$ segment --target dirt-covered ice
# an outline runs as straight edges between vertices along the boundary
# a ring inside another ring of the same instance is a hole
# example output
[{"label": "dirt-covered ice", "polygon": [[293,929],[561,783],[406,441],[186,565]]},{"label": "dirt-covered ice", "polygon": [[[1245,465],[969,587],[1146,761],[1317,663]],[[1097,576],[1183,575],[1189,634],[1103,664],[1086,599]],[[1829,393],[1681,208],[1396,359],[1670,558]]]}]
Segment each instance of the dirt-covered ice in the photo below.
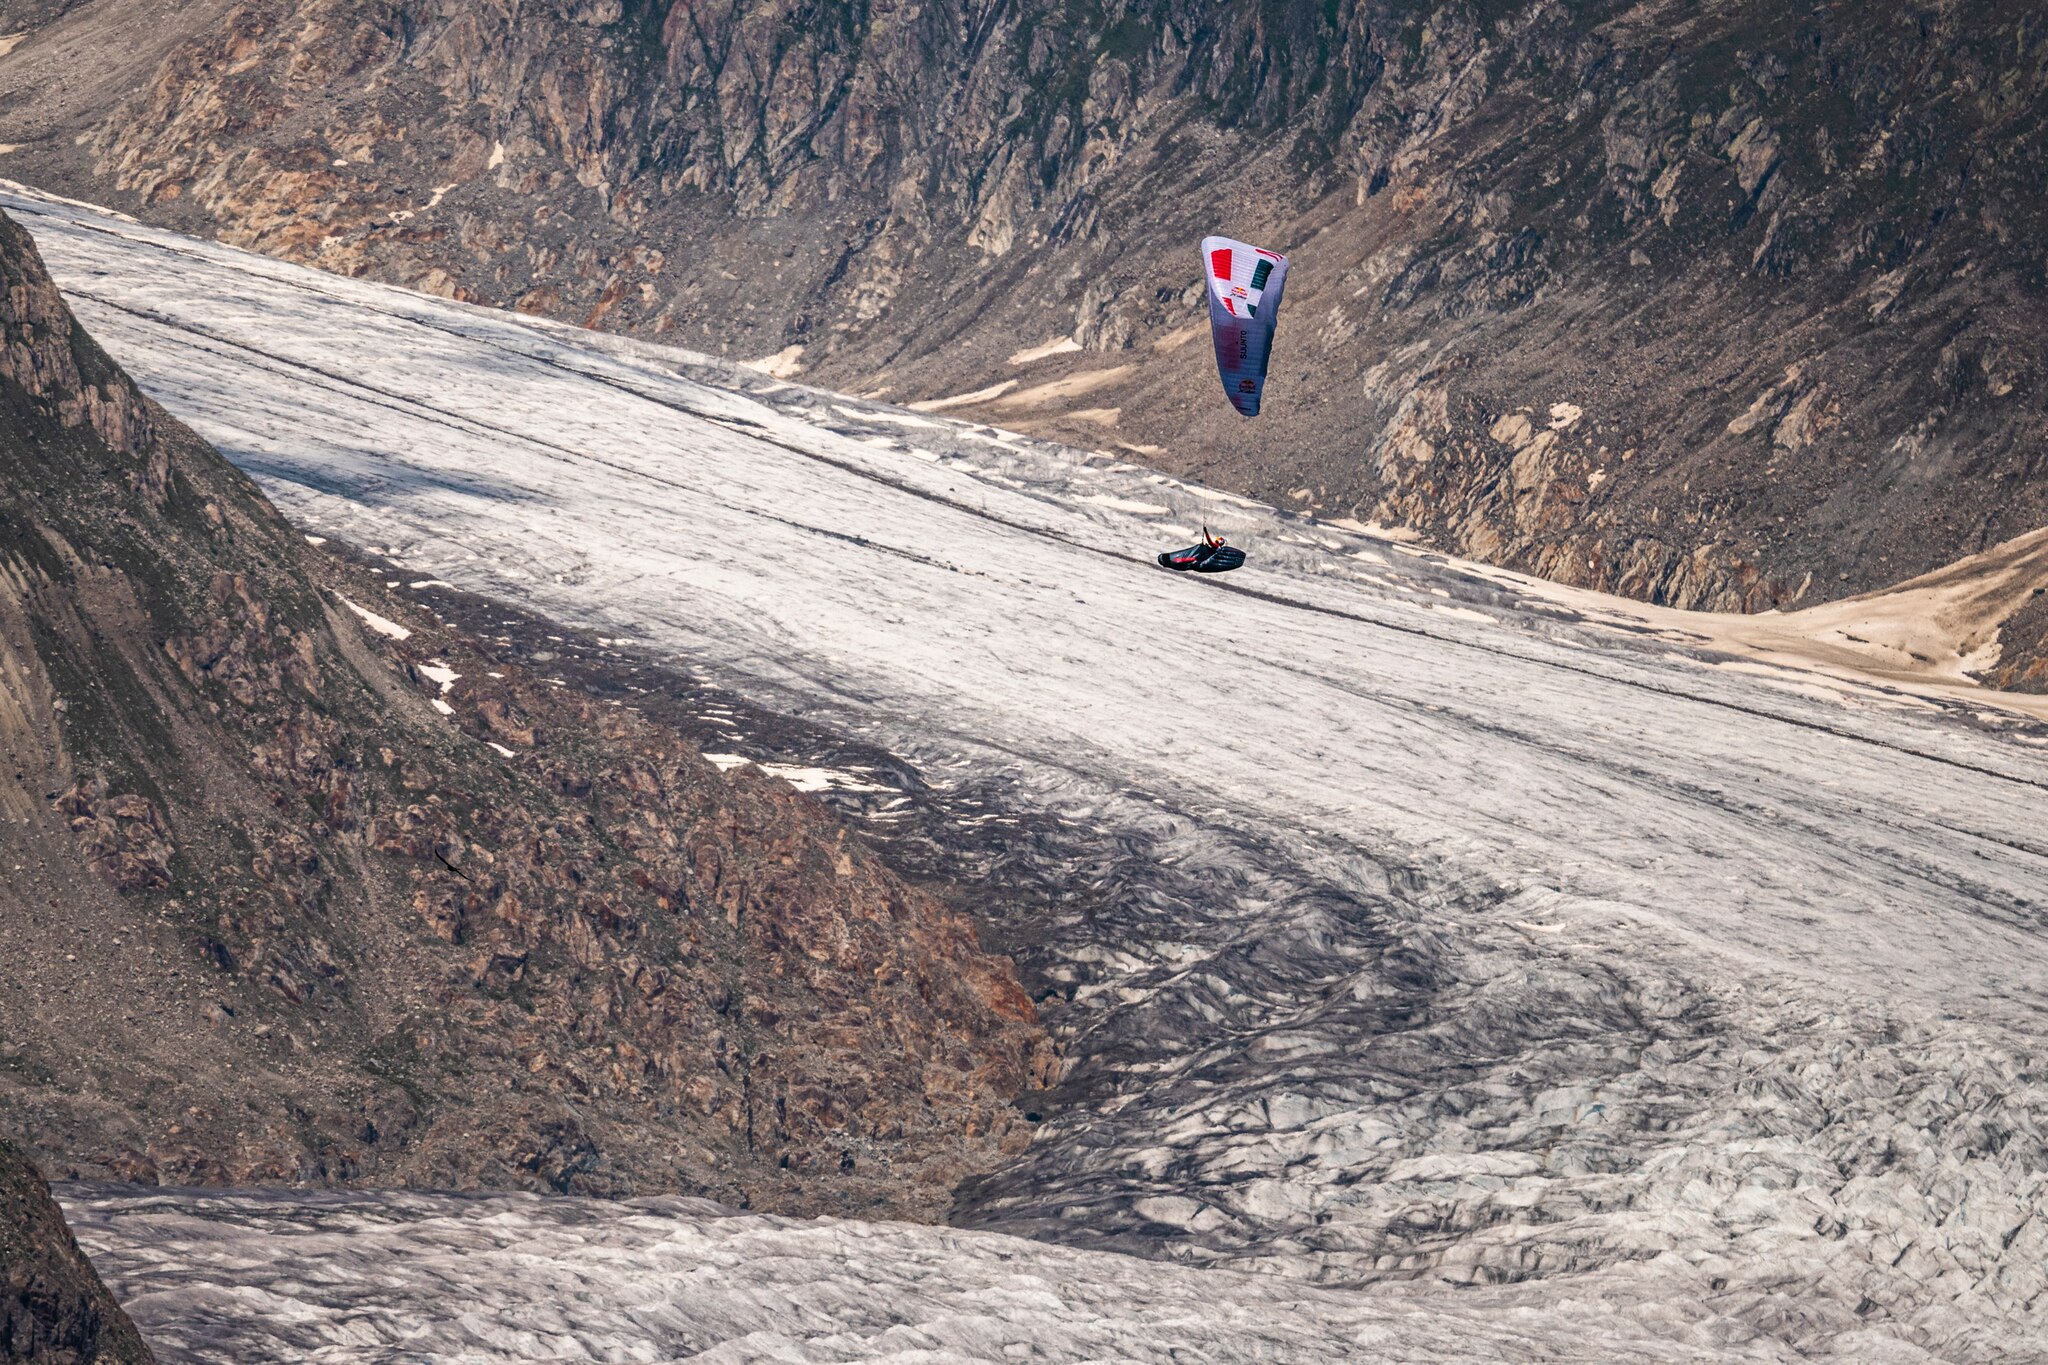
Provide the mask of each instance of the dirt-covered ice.
[{"label": "dirt-covered ice", "polygon": [[1523,1359],[1653,1362],[1710,1357],[1764,1362],[1794,1358],[1763,1335],[1732,1341],[1694,1305],[1678,1304],[1647,1323],[1579,1298],[1516,1287],[1464,1295],[1453,1304],[1397,1287],[1375,1297],[1244,1274],[1199,1271],[983,1233],[894,1224],[743,1216],[700,1201],[673,1199],[608,1203],[570,1197],[72,1191],[66,1212],[163,1359],[236,1365],[262,1361],[397,1365],[401,1362],[702,1362],[706,1365],[1080,1361],[1159,1362],[1469,1361]]}]

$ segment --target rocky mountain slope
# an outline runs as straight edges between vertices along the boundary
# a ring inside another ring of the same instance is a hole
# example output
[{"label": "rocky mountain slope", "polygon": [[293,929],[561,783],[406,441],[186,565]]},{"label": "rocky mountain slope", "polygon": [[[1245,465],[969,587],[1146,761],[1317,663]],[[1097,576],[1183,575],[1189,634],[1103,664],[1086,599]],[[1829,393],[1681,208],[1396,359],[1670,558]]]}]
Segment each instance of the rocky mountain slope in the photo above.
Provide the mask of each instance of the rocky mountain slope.
[{"label": "rocky mountain slope", "polygon": [[20,228],[0,217],[0,844],[0,1126],[53,1174],[172,1183],[365,1182],[623,1192],[679,1189],[765,1209],[927,1213],[1029,1134],[1008,1099],[1051,1073],[1048,1048],[1007,961],[982,953],[967,918],[886,872],[822,806],[761,774],[720,775],[671,728],[542,680],[386,593],[381,578],[310,550],[244,477],[137,391],[75,323]]},{"label": "rocky mountain slope", "polygon": [[[1718,0],[1700,5],[1131,0],[862,8],[576,0],[495,12],[412,1],[261,0],[141,7],[138,0],[4,0],[0,29],[23,34],[0,66],[7,173],[302,261],[678,342],[1102,447],[1307,511],[1415,527],[1443,547],[1563,580],[1683,606],[1752,610],[1810,603],[1899,581],[2048,522],[2040,375],[2048,33],[2033,13],[1976,0],[1899,9]],[[1216,228],[1271,243],[1296,257],[1268,413],[1246,425],[1212,394],[1191,243]],[[2044,618],[2009,626],[2002,683],[2038,686]]]},{"label": "rocky mountain slope", "polygon": [[133,1325],[105,1288],[66,1227],[63,1215],[36,1169],[12,1145],[0,1140],[0,1361],[63,1365],[145,1365],[154,1359]]}]

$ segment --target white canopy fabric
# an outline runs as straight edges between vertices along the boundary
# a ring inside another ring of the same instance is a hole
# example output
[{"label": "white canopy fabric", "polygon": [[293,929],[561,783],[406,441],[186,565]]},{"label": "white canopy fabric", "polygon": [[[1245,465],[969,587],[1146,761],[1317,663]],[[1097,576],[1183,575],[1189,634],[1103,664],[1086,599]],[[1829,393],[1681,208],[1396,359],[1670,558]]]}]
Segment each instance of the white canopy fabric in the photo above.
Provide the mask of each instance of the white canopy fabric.
[{"label": "white canopy fabric", "polygon": [[1286,256],[1218,235],[1203,238],[1202,251],[1216,359],[1226,393],[1235,408],[1247,418],[1258,415],[1287,268]]}]

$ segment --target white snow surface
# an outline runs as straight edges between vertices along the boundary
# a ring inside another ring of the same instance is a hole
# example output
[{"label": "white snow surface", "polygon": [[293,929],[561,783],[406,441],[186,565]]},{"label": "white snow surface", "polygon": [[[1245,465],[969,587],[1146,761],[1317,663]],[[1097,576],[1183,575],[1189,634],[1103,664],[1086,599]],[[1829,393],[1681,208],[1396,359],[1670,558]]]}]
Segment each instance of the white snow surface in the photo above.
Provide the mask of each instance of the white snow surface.
[{"label": "white snow surface", "polygon": [[893,789],[864,781],[858,776],[850,773],[816,766],[768,763],[759,765],[769,774],[787,781],[799,791],[814,793],[836,790],[855,792],[881,792]]},{"label": "white snow surface", "polygon": [[438,660],[431,660],[426,663],[415,665],[416,670],[421,676],[438,685],[440,694],[444,695],[452,689],[453,685],[462,676]]},{"label": "white snow surface", "polygon": [[[1655,1337],[1667,1358],[2048,1359],[2037,1302],[2048,1289],[2041,1011],[2048,1002],[2048,760],[2037,724],[1892,686],[1744,664],[1595,621],[1442,557],[1163,479],[1117,460],[765,380],[702,358],[307,271],[18,191],[0,199],[32,232],[84,323],[149,392],[222,448],[306,531],[384,548],[403,567],[664,653],[753,698],[838,727],[931,772],[977,772],[1071,836],[1030,855],[1100,907],[1028,926],[1072,1076],[1032,1151],[961,1198],[962,1220],[1033,1236],[749,1220],[547,1200],[325,1204],[184,1198],[204,1237],[121,1215],[123,1195],[91,1196],[86,1240],[125,1290],[167,1284],[162,1323],[213,1310],[295,1331],[383,1294],[378,1331],[453,1343],[437,1293],[480,1303],[462,1359],[981,1359],[1135,1358],[1177,1339],[1198,1359],[1318,1359],[1618,1359]],[[1252,558],[1227,579],[1191,580],[1155,568],[1160,525],[1131,502],[1225,533]],[[685,1274],[709,1304],[752,1304],[679,1346],[620,1305]],[[292,1279],[239,1240],[266,1218],[320,1228],[303,1264],[335,1270]],[[525,1339],[501,1324],[522,1312],[598,1323]],[[1261,1290],[1312,1306],[1274,1320],[1251,1317]],[[520,1285],[523,1241],[555,1246],[539,1278]],[[1002,1327],[933,1327],[971,1301]],[[1183,1267],[1081,1254],[1083,1245],[1187,1262]],[[237,1359],[313,1359],[301,1345]],[[1154,1295],[1189,1316],[1146,1320]],[[1028,1272],[1063,1308],[1016,1288]],[[1075,1319],[1078,1336],[1018,1326]]]},{"label": "white snow surface", "polygon": [[[379,614],[366,609],[343,594],[336,593],[339,600],[370,629],[393,639],[402,641],[411,637],[411,630]],[[308,537],[309,542],[326,543],[324,538]]]}]

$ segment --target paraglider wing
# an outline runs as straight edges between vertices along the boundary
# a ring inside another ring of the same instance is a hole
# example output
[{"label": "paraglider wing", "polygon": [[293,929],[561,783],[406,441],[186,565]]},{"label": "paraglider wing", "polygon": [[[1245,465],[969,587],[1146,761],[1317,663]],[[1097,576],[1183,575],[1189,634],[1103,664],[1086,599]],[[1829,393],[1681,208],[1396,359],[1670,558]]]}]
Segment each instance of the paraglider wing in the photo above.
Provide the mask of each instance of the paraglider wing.
[{"label": "paraglider wing", "polygon": [[1203,264],[1217,364],[1225,390],[1234,407],[1247,418],[1258,415],[1287,269],[1285,256],[1228,238],[1211,236],[1202,241]]}]

